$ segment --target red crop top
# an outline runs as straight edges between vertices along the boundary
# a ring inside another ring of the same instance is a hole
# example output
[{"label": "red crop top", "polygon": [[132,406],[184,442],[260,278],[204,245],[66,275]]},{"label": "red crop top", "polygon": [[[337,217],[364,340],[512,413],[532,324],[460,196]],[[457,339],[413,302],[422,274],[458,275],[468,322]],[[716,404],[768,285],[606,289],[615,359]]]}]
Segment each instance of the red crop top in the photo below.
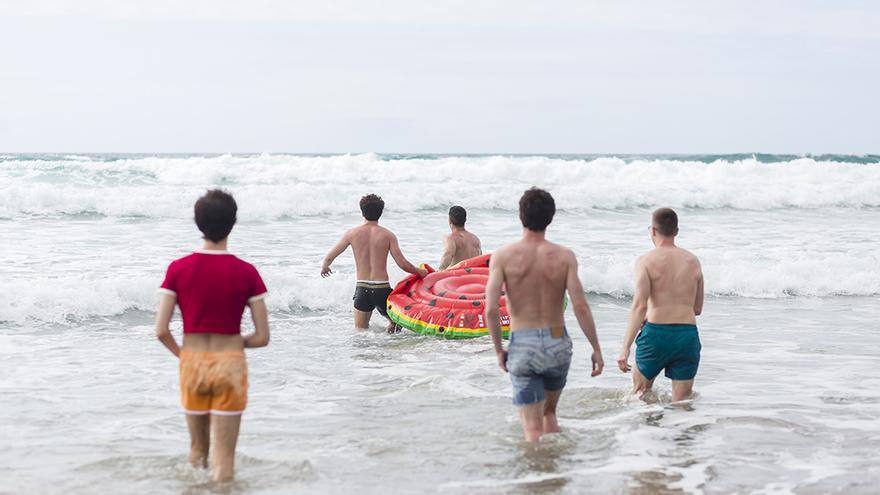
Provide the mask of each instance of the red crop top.
[{"label": "red crop top", "polygon": [[267,290],[256,268],[250,264],[224,251],[212,251],[202,250],[172,262],[168,267],[165,279],[161,285],[160,292],[175,295],[182,314],[184,333],[201,333],[240,334],[241,319],[245,308],[248,304],[266,297]]}]

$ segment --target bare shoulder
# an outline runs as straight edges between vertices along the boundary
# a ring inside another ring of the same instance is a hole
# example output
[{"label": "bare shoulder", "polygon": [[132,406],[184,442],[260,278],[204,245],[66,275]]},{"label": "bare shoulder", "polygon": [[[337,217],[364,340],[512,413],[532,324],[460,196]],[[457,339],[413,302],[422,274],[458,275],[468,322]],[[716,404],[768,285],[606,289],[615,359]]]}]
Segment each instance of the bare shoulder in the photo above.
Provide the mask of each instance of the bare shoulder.
[{"label": "bare shoulder", "polygon": [[342,236],[341,240],[344,242],[351,243],[355,239],[358,232],[358,227],[354,227],[345,231]]},{"label": "bare shoulder", "polygon": [[578,263],[577,257],[573,250],[565,246],[557,245],[558,247],[559,258],[564,264],[567,268],[568,273],[577,273]]},{"label": "bare shoulder", "polygon": [[656,250],[652,250],[638,257],[635,264],[637,270],[644,268],[646,269],[652,265],[657,256]]},{"label": "bare shoulder", "polygon": [[548,249],[550,254],[557,256],[558,258],[570,263],[572,262],[576,263],[576,256],[573,250],[565,246],[558,244],[553,243],[549,243]]},{"label": "bare shoulder", "polygon": [[574,256],[574,250],[564,245],[555,243],[550,243],[557,249],[562,253],[571,254],[569,255]]},{"label": "bare shoulder", "polygon": [[490,264],[493,266],[500,266],[509,255],[511,249],[514,249],[514,245],[507,245],[500,247],[493,252],[492,253],[490,259]]},{"label": "bare shoulder", "polygon": [[697,256],[691,252],[683,248],[679,248],[682,254],[683,258],[689,262],[697,266],[701,265]]},{"label": "bare shoulder", "polygon": [[382,226],[377,226],[380,235],[390,240],[392,239],[396,239],[396,234],[395,236],[394,232],[387,228]]},{"label": "bare shoulder", "polygon": [[550,241],[546,241],[541,244],[539,248],[543,253],[551,255],[564,256],[568,256],[569,252],[573,257],[573,251],[565,246]]},{"label": "bare shoulder", "polygon": [[499,258],[499,259],[506,255],[509,250],[510,250],[512,245],[505,245],[498,248],[493,252],[491,257],[494,259],[495,258]]}]

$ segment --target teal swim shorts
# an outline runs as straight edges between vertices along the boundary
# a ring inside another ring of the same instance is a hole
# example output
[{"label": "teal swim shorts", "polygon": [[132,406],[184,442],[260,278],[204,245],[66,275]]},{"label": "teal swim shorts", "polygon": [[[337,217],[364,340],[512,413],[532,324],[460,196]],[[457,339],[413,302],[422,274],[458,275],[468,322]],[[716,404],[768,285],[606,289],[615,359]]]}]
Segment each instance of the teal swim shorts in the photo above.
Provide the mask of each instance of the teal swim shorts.
[{"label": "teal swim shorts", "polygon": [[699,366],[701,346],[697,326],[689,324],[657,324],[646,322],[636,340],[636,363],[640,372],[649,380],[653,379],[665,368],[665,376],[673,380],[690,380],[694,378]]}]

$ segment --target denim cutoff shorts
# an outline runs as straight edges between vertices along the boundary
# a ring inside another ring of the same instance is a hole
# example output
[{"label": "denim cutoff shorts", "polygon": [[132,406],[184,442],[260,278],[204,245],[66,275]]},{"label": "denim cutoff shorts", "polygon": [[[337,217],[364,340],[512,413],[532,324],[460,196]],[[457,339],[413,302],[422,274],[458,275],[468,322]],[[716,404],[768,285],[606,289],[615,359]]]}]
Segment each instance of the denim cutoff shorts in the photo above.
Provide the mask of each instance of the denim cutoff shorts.
[{"label": "denim cutoff shorts", "polygon": [[537,403],[544,400],[545,391],[556,391],[564,388],[572,357],[572,342],[565,329],[561,337],[553,338],[550,327],[538,329],[520,330],[510,332],[510,342],[508,350],[507,365],[513,388],[513,404],[519,406]]}]

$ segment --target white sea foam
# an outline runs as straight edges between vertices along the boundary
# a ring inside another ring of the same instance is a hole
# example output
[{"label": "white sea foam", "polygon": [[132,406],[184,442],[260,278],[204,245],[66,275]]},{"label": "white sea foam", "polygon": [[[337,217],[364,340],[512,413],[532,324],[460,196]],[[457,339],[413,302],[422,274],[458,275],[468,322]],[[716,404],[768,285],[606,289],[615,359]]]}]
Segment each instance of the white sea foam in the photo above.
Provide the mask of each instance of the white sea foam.
[{"label": "white sea foam", "polygon": [[[778,298],[796,296],[867,296],[880,294],[880,279],[877,272],[880,256],[870,254],[865,256],[857,257],[844,253],[813,257],[804,256],[785,259],[754,260],[746,256],[725,259],[720,253],[700,252],[704,256],[703,267],[707,294],[713,296],[737,296],[755,298]],[[633,274],[634,262],[595,264],[581,269],[581,275],[587,290],[591,292],[623,297],[632,295],[634,286]]]},{"label": "white sea foam", "polygon": [[[85,276],[44,274],[26,278],[7,277],[0,281],[0,292],[16,296],[0,299],[0,320],[22,323],[29,320],[65,324],[72,324],[91,317],[119,315],[128,311],[154,311],[158,300],[156,289],[161,281],[161,275],[157,273],[155,277],[122,275],[109,272]],[[802,260],[779,264],[767,263],[752,267],[745,259],[738,264],[704,264],[707,295],[712,296],[737,296],[753,298],[782,298],[798,296],[868,296],[880,294],[880,281],[875,272],[880,259],[849,260],[842,255],[835,259]],[[265,267],[260,269],[271,295],[266,300],[270,311],[300,314],[304,312],[341,313],[349,311],[355,283],[353,275],[338,275],[324,280],[315,273],[294,273],[278,267]],[[606,294],[618,297],[631,297],[633,285],[632,263],[621,263],[608,265],[591,265],[581,270],[586,290],[593,294]],[[401,274],[395,274],[392,278],[399,281]]]},{"label": "white sea foam", "polygon": [[[876,249],[875,209],[880,206],[880,164],[841,163],[803,158],[775,164],[752,160],[712,162],[599,158],[587,161],[536,157],[450,157],[389,160],[373,154],[320,157],[274,155],[100,160],[96,159],[14,160],[0,162],[0,218],[0,231],[9,241],[0,248],[0,264],[5,268],[0,291],[15,296],[0,298],[0,321],[40,321],[60,323],[154,308],[161,269],[173,258],[169,247],[196,241],[198,234],[191,225],[192,201],[207,187],[221,185],[235,191],[242,220],[261,220],[235,230],[234,248],[253,254],[270,290],[269,310],[294,313],[336,313],[350,310],[354,276],[348,253],[336,263],[339,273],[325,280],[316,275],[321,258],[352,220],[340,215],[356,215],[356,200],[368,190],[384,195],[406,255],[415,261],[437,261],[445,218],[434,210],[454,202],[485,210],[473,215],[488,250],[516,237],[516,196],[533,182],[550,188],[562,210],[585,211],[585,215],[563,215],[554,223],[553,238],[576,250],[586,291],[623,298],[632,295],[634,259],[648,247],[645,206],[658,204],[700,207],[684,213],[682,243],[701,257],[708,295],[765,298],[808,296],[868,296],[880,294],[880,256]],[[90,212],[107,216],[100,219],[67,216]],[[394,267],[391,279],[398,280],[404,275]]]},{"label": "white sea foam", "polygon": [[117,315],[129,310],[155,310],[157,299],[156,281],[144,278],[120,276],[87,277],[89,276],[51,276],[31,277],[26,280],[21,278],[4,278],[0,283],[0,292],[15,296],[0,298],[0,321],[22,322],[32,320],[55,323],[65,323],[78,321],[88,317]]},{"label": "white sea foam", "polygon": [[567,160],[545,157],[451,157],[386,160],[374,154],[313,157],[282,155],[195,157],[183,158],[155,157],[109,161],[63,160],[13,160],[0,162],[0,216],[8,218],[24,215],[55,215],[94,213],[103,215],[182,218],[190,215],[191,201],[206,188],[220,186],[233,190],[240,202],[242,219],[259,219],[348,213],[352,202],[369,190],[383,195],[396,211],[411,211],[462,203],[474,208],[514,210],[519,192],[533,184],[551,189],[561,210],[612,209],[665,205],[701,208],[732,208],[758,210],[794,207],[809,208],[836,206],[861,208],[880,206],[880,164],[845,163],[804,158],[775,163],[761,163],[754,159],[712,162],[653,159],[625,160],[611,157],[586,160]]}]

